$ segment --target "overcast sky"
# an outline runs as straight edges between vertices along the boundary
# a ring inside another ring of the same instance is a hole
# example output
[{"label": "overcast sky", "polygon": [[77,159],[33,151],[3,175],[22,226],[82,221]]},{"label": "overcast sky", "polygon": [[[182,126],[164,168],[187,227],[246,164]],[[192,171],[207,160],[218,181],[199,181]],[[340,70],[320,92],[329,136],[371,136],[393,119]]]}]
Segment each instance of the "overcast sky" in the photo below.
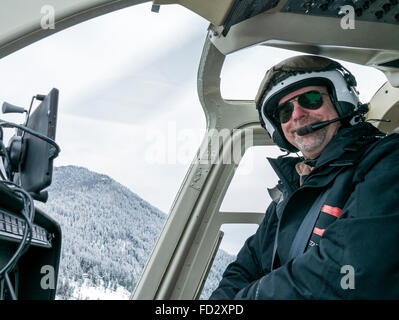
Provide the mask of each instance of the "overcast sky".
[{"label": "overcast sky", "polygon": [[[175,5],[161,7],[160,13],[151,13],[151,5],[147,3],[118,11],[91,20],[55,34],[0,60],[0,99],[28,108],[31,97],[36,94],[47,94],[54,86],[60,90],[58,122],[56,139],[62,150],[54,164],[84,166],[94,171],[106,174],[126,186],[145,200],[167,213],[202,139],[206,123],[197,93],[196,76],[208,25],[204,19],[182,7]],[[223,69],[221,89],[224,99],[253,99],[266,70],[283,59],[296,54],[285,50],[262,47],[254,47],[228,56]],[[226,210],[265,211],[268,201],[266,188],[275,186],[277,178],[265,161],[266,156],[276,155],[276,148],[260,147],[246,154],[243,169],[239,169],[221,209]],[[362,101],[366,102],[386,80],[381,72],[347,63],[343,64],[357,76]],[[223,245],[226,250],[234,251],[240,246],[234,238],[227,237]],[[167,146],[159,149],[155,158],[153,152],[157,146]],[[174,140],[175,148],[170,147]]]}]

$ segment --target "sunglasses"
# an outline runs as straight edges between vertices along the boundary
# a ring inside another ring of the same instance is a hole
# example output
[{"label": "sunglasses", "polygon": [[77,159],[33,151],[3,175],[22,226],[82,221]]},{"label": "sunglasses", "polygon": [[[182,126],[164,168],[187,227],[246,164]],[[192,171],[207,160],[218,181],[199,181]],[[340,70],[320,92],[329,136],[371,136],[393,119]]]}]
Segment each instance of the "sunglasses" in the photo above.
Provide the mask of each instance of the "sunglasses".
[{"label": "sunglasses", "polygon": [[294,108],[293,101],[297,100],[298,104],[303,108],[310,110],[316,110],[320,108],[323,104],[323,100],[322,96],[328,94],[320,92],[316,90],[312,90],[298,95],[294,97],[277,106],[275,115],[275,119],[281,123],[287,123],[291,118]]}]

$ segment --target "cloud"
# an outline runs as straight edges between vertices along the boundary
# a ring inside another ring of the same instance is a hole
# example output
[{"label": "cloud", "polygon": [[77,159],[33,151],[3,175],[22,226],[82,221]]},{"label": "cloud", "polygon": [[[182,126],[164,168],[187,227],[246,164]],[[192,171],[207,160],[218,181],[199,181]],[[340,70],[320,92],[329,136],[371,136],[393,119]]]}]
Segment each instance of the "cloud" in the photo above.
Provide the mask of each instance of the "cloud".
[{"label": "cloud", "polygon": [[70,114],[99,119],[127,123],[135,123],[149,121],[155,117],[166,107],[172,108],[182,91],[189,90],[196,87],[196,69],[199,63],[203,36],[198,31],[193,37],[185,40],[173,49],[163,50],[153,54],[151,59],[139,66],[135,64],[127,64],[122,72],[101,85],[89,87],[87,91],[80,94],[78,99],[68,105],[65,111]]},{"label": "cloud", "polygon": [[[203,19],[189,11],[179,6],[167,6],[158,14],[150,12],[151,4],[146,3],[107,14],[76,25],[30,45],[0,60],[0,98],[13,101],[17,104],[27,104],[32,94],[49,92],[52,87],[59,87],[64,105],[74,102],[89,92],[96,92],[103,87],[118,80],[128,72],[146,65],[156,57],[168,52],[172,48],[178,46],[182,39],[189,41],[190,35],[202,33],[205,35],[208,23]],[[171,23],[176,21],[180,23]]]}]

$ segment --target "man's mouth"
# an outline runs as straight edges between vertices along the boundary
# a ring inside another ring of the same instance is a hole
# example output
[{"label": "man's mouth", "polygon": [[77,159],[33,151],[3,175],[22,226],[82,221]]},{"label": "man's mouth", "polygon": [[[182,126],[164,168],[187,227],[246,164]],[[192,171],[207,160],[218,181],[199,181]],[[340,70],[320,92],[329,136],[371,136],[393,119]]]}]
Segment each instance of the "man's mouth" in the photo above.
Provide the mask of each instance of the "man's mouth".
[{"label": "man's mouth", "polygon": [[[297,134],[297,130],[306,126],[313,124],[313,123],[307,123],[309,124],[305,124],[300,126],[296,128],[291,131],[292,134]],[[313,122],[315,123],[317,122]]]},{"label": "man's mouth", "polygon": [[291,130],[292,135],[293,134],[296,134],[297,130],[303,127],[310,125],[315,124],[322,121],[322,120],[317,119],[313,119],[313,121],[299,124],[296,128]]}]

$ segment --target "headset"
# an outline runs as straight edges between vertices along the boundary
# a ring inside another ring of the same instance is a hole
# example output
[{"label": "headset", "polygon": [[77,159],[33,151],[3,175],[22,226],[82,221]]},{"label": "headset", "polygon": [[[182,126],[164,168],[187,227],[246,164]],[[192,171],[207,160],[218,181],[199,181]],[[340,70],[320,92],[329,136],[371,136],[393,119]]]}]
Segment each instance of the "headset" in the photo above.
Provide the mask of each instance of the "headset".
[{"label": "headset", "polygon": [[343,121],[347,125],[353,125],[364,119],[361,115],[368,111],[365,106],[360,103],[356,87],[357,83],[355,77],[343,66],[339,65],[334,70],[316,71],[291,75],[286,78],[275,83],[263,99],[258,107],[261,125],[265,128],[275,143],[283,150],[289,152],[296,152],[299,150],[287,141],[281,128],[280,124],[274,117],[274,112],[279,101],[287,94],[301,88],[308,86],[325,86],[328,90],[330,98],[338,114],[338,118],[332,120],[328,123],[324,122],[311,128],[300,130],[298,134],[304,135],[320,129],[325,126],[336,121]]}]

